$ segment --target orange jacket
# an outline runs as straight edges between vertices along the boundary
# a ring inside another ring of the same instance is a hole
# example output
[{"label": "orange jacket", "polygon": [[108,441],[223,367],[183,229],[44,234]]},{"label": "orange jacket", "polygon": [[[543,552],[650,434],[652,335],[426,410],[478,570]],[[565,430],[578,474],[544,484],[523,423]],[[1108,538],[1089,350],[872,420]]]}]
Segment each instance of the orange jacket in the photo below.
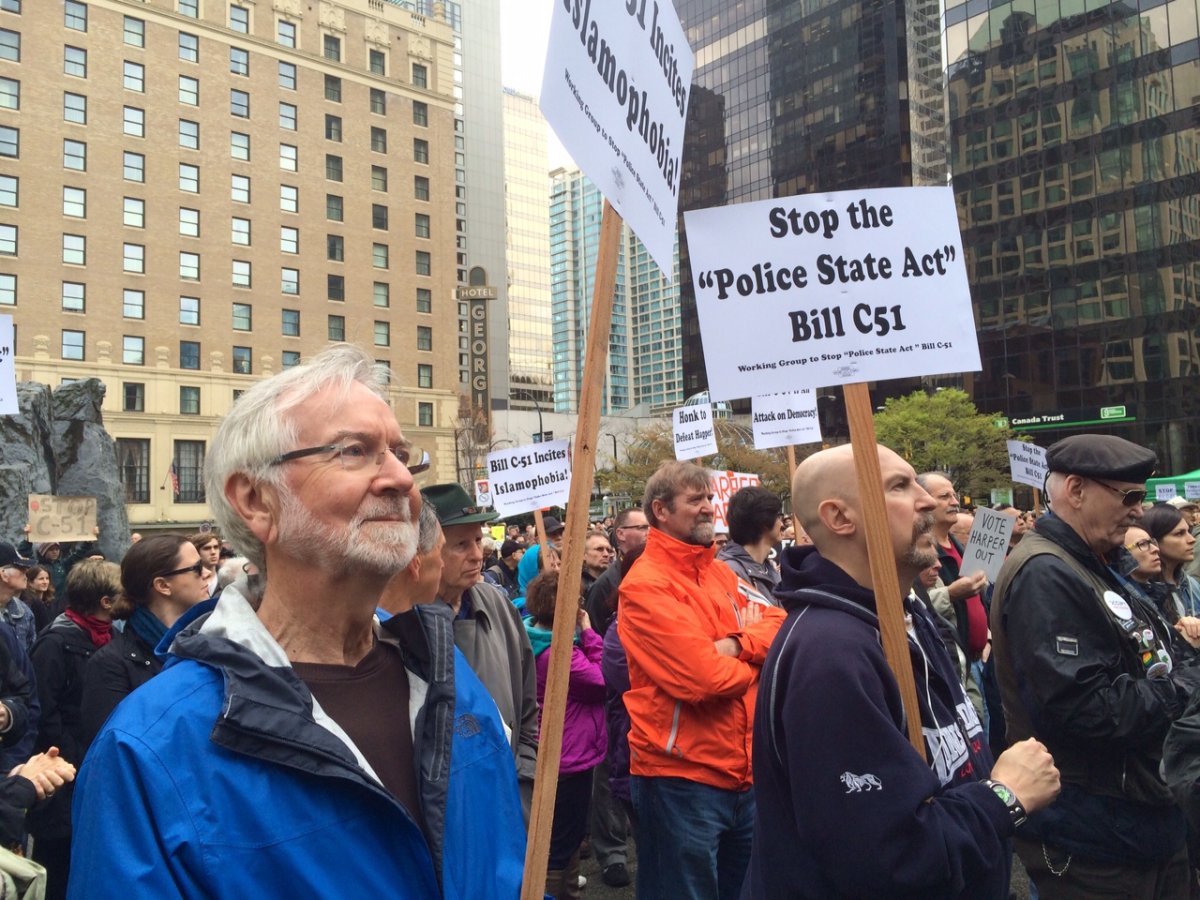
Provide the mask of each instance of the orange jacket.
[{"label": "orange jacket", "polygon": [[[763,608],[763,621],[742,629],[742,617],[748,601],[738,590],[738,578],[726,564],[715,560],[715,548],[683,543],[652,526],[644,553],[621,582],[617,627],[627,655],[631,689],[623,696],[631,722],[629,741],[632,775],[678,777],[723,789],[742,790],[752,785],[751,740],[758,675],[772,640],[786,616],[781,608]],[[737,637],[743,651],[738,658],[719,655],[713,643],[725,637]]]}]

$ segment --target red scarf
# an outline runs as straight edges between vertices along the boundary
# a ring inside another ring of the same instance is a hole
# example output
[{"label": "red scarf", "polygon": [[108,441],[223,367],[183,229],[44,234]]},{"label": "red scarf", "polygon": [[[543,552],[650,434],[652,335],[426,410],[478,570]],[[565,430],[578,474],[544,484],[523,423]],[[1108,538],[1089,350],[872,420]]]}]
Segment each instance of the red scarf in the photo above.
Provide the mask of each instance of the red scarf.
[{"label": "red scarf", "polygon": [[64,615],[87,633],[94,646],[98,648],[103,647],[111,641],[112,635],[112,622],[92,616],[85,616],[71,609],[66,609]]}]

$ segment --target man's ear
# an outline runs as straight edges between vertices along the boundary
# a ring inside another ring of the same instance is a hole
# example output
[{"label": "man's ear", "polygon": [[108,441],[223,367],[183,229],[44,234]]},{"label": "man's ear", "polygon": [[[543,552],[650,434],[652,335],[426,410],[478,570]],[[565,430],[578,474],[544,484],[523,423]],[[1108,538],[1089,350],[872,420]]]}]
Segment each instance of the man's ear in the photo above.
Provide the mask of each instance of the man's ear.
[{"label": "man's ear", "polygon": [[277,533],[277,496],[273,487],[253,480],[247,474],[238,472],[230,476],[225,485],[225,498],[264,546]]},{"label": "man's ear", "polygon": [[1083,501],[1082,494],[1085,479],[1077,475],[1071,474],[1066,476],[1063,487],[1063,494],[1069,506],[1077,510],[1081,506]]},{"label": "man's ear", "polygon": [[841,536],[851,536],[856,532],[857,525],[847,504],[841,498],[829,498],[822,501],[818,507],[818,515],[824,529],[831,534]]}]

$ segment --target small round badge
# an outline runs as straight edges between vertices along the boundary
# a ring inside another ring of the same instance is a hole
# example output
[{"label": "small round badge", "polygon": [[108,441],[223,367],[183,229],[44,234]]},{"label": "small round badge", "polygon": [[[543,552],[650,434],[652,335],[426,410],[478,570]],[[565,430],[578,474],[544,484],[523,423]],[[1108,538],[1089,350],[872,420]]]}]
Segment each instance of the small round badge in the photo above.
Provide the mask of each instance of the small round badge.
[{"label": "small round badge", "polygon": [[1132,612],[1127,601],[1117,593],[1111,590],[1103,592],[1103,600],[1105,604],[1113,614],[1122,620],[1128,620],[1132,618]]}]

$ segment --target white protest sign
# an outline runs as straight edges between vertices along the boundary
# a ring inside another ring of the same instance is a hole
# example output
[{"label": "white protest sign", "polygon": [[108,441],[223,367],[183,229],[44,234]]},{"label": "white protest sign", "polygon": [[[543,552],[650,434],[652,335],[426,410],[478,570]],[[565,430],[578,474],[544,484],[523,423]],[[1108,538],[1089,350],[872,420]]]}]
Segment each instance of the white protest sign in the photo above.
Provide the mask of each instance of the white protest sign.
[{"label": "white protest sign", "polygon": [[964,548],[960,576],[970,576],[982,571],[990,582],[994,582],[1004,561],[1015,519],[1016,518],[982,507],[975,510],[974,520],[967,544]]},{"label": "white protest sign", "polygon": [[1200,482],[1184,482],[1185,499],[1193,500],[1200,499]]},{"label": "white protest sign", "polygon": [[18,415],[19,409],[16,391],[15,358],[15,339],[12,315],[0,315],[0,415]]},{"label": "white protest sign", "polygon": [[822,440],[817,410],[816,393],[809,388],[794,392],[752,397],[752,423],[754,447],[760,450],[779,447],[818,442]]},{"label": "white protest sign", "polygon": [[1173,482],[1165,484],[1159,484],[1155,486],[1155,494],[1156,500],[1165,502],[1177,496],[1176,488]]},{"label": "white protest sign", "polygon": [[492,506],[492,500],[490,486],[490,481],[487,479],[474,479],[475,489],[476,505],[482,507],[488,507]]},{"label": "white protest sign", "polygon": [[695,59],[670,0],[555,0],[539,107],[567,151],[646,246],[667,279],[671,278],[687,105]]},{"label": "white protest sign", "polygon": [[727,509],[730,498],[740,489],[747,486],[760,484],[761,480],[757,474],[710,470],[709,474],[711,479],[713,494],[712,504],[714,511],[714,530],[719,533],[725,533],[729,532]]},{"label": "white protest sign", "polygon": [[97,524],[97,502],[95,497],[42,495],[30,494],[28,498],[28,522],[30,526],[29,541],[36,543],[51,541],[94,541]]},{"label": "white protest sign", "polygon": [[712,404],[694,404],[676,408],[673,412],[673,432],[676,459],[693,459],[718,453],[712,416]]},{"label": "white protest sign", "polygon": [[1031,486],[1039,490],[1043,488],[1047,472],[1044,449],[1032,444],[1011,440],[1006,442],[1009,456],[1011,477],[1014,482]]},{"label": "white protest sign", "polygon": [[553,441],[497,450],[489,453],[487,459],[487,470],[490,477],[491,499],[495,510],[502,516],[514,515],[556,505],[565,505],[568,499],[571,477],[571,465],[567,439]]},{"label": "white protest sign", "polygon": [[686,212],[684,216],[711,399],[728,400],[797,388],[979,370],[980,358],[954,200],[950,187],[915,187],[840,192],[769,200]]}]

